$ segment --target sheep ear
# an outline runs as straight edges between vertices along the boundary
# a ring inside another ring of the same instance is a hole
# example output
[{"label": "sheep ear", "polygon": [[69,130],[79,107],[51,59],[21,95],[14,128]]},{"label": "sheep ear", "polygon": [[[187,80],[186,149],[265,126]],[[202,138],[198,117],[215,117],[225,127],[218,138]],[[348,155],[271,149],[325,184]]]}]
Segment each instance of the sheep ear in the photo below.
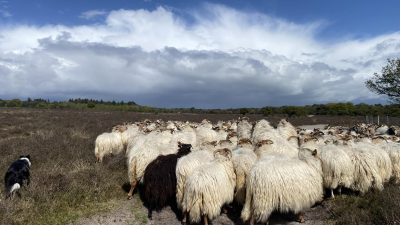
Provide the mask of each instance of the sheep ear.
[{"label": "sheep ear", "polygon": [[317,149],[315,149],[312,151],[312,155],[315,156],[317,155]]},{"label": "sheep ear", "polygon": [[219,153],[220,155],[220,150],[216,150],[215,152],[214,150],[213,156],[214,154],[214,159]]},{"label": "sheep ear", "polygon": [[231,159],[232,157],[232,152],[230,150],[226,149],[226,155],[228,159]]},{"label": "sheep ear", "polygon": [[274,142],[272,140],[268,139],[266,143],[269,144],[273,144]]},{"label": "sheep ear", "polygon": [[216,152],[218,152],[222,155],[229,159],[231,159],[232,155],[232,152],[227,148],[223,148],[225,149],[221,149]]}]

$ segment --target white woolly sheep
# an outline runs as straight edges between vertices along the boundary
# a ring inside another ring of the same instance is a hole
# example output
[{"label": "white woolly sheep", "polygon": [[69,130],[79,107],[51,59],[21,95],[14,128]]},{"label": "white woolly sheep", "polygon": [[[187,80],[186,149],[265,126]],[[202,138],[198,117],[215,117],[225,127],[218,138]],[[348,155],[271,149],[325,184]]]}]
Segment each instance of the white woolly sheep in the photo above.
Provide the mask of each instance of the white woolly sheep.
[{"label": "white woolly sheep", "polygon": [[95,143],[95,154],[97,162],[102,162],[104,156],[110,154],[117,154],[123,151],[124,149],[124,143],[123,145],[121,134],[118,132],[112,132],[110,133],[105,133],[101,134],[96,138]]},{"label": "white woolly sheep", "polygon": [[120,125],[112,129],[115,131],[108,133],[104,133],[98,136],[95,141],[95,155],[98,162],[102,162],[104,156],[109,154],[116,155],[121,153],[125,151],[130,140],[134,139],[138,135],[141,133],[138,126],[134,124],[128,124],[124,125]]},{"label": "white woolly sheep", "polygon": [[301,212],[315,204],[317,202],[322,200],[323,194],[323,187],[321,162],[316,156],[318,151],[307,149],[302,149],[299,153],[299,158],[291,158],[280,154],[276,155],[271,154],[264,157],[255,164],[251,170],[247,182],[246,199],[241,216],[244,221],[250,220],[250,224],[253,225],[255,221],[262,222],[267,222],[270,215],[273,211],[285,212],[292,212],[300,215],[298,219],[301,223],[303,220]]},{"label": "white woolly sheep", "polygon": [[388,142],[390,143],[384,143],[379,145],[388,153],[392,163],[392,176],[394,180],[395,183],[399,184],[400,182],[400,143]]},{"label": "white woolly sheep", "polygon": [[214,130],[211,128],[213,128],[212,124],[208,121],[204,120],[200,125],[195,128],[196,135],[196,139],[197,143],[196,146],[199,146],[206,142],[218,141],[220,140],[219,137],[218,133]]},{"label": "white woolly sheep", "polygon": [[390,128],[386,125],[383,125],[379,127],[375,130],[375,135],[382,135],[387,134],[387,133],[389,129]]},{"label": "white woolly sheep", "polygon": [[177,191],[176,195],[177,199],[177,205],[180,210],[182,207],[182,203],[184,195],[185,186],[186,178],[198,167],[204,164],[209,162],[214,159],[213,152],[225,145],[224,142],[218,142],[215,141],[211,142],[206,142],[192,150],[191,153],[179,159],[177,165],[176,171],[177,181]]},{"label": "white woolly sheep", "polygon": [[282,119],[278,124],[277,129],[278,133],[285,139],[289,141],[294,147],[299,147],[298,144],[298,136],[296,128],[290,123],[285,119]]},{"label": "white woolly sheep", "polygon": [[276,137],[274,136],[278,136],[278,135],[277,131],[273,128],[267,120],[261,119],[263,120],[260,120],[255,124],[252,135],[252,143],[256,144],[261,141],[271,139],[271,136]]},{"label": "white woolly sheep", "polygon": [[354,166],[353,183],[350,188],[355,191],[361,192],[359,193],[364,194],[370,189],[373,188],[379,190],[383,190],[383,182],[381,177],[379,173],[379,170],[377,165],[376,160],[372,154],[368,150],[358,149],[354,149],[349,146],[343,146],[343,150],[347,153],[351,160]]},{"label": "white woolly sheep", "polygon": [[210,150],[204,150],[202,151],[193,151],[189,154],[179,159],[176,166],[177,188],[176,187],[177,192],[176,193],[177,205],[179,209],[182,209],[183,197],[184,199],[185,185],[186,179],[194,170],[200,166],[213,160],[214,156],[213,157],[213,152]]},{"label": "white woolly sheep", "polygon": [[242,139],[251,139],[252,132],[253,126],[252,124],[247,121],[249,120],[243,119],[237,123],[237,135],[239,140]]},{"label": "white woolly sheep", "polygon": [[264,155],[271,154],[282,154],[288,156],[288,157],[297,158],[298,154],[298,149],[293,146],[287,141],[279,137],[271,137],[274,141],[268,139],[260,141],[256,144],[255,151],[255,152],[259,158],[263,157]]},{"label": "white woolly sheep", "polygon": [[220,214],[221,207],[225,204],[229,204],[233,201],[236,178],[231,160],[232,154],[229,149],[221,149],[214,152],[214,160],[199,167],[191,174],[187,178],[185,185],[185,192],[182,207],[184,214],[184,218],[182,222],[186,223],[188,214],[191,222],[199,222],[203,217],[203,224],[208,225],[208,219],[212,220]]},{"label": "white woolly sheep", "polygon": [[290,157],[297,157],[298,153],[298,149],[291,144],[284,138],[278,133],[278,131],[271,126],[268,121],[264,120],[259,120],[256,124],[253,131],[252,137],[252,141],[256,146],[256,153],[259,157],[263,154],[273,154],[275,153],[284,154]]},{"label": "white woolly sheep", "polygon": [[322,164],[323,180],[324,188],[327,188],[331,190],[331,197],[334,198],[333,190],[339,187],[339,194],[341,191],[341,187],[350,188],[353,183],[354,166],[350,158],[343,149],[336,145],[329,144],[321,147],[320,152],[318,156],[321,160]]},{"label": "white woolly sheep", "polygon": [[381,176],[382,182],[388,182],[392,174],[392,165],[391,160],[387,152],[375,145],[371,143],[363,142],[364,141],[360,142],[357,142],[351,145],[355,150],[368,151],[369,153],[373,158],[376,163],[378,169],[377,173]]},{"label": "white woolly sheep", "polygon": [[123,125],[118,125],[112,128],[113,131],[109,133],[105,133],[101,134],[96,138],[95,143],[95,154],[97,162],[102,162],[104,156],[111,154],[112,155],[116,155],[121,153],[127,149],[128,142],[136,136],[140,134],[139,127],[135,124],[125,124]]},{"label": "white woolly sheep", "polygon": [[235,199],[238,204],[244,204],[246,195],[246,180],[249,174],[252,167],[257,160],[257,156],[254,152],[254,147],[249,143],[244,142],[243,138],[239,144],[237,149],[232,152],[232,160],[234,167],[236,175]]}]

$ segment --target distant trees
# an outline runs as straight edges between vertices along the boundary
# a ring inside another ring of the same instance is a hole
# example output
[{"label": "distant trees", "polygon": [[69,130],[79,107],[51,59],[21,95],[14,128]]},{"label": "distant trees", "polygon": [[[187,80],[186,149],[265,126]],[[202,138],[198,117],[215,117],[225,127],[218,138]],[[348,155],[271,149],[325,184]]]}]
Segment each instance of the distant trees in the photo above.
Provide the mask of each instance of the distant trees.
[{"label": "distant trees", "polygon": [[309,115],[339,115],[360,116],[364,116],[368,115],[373,116],[384,115],[400,117],[400,104],[395,104],[385,105],[379,104],[371,105],[363,103],[358,104],[354,104],[350,102],[340,103],[317,104],[301,106],[268,106],[261,108],[239,108],[217,109],[201,109],[193,107],[189,108],[158,108],[139,105],[132,101],[125,102],[121,101],[110,101],[87,99],[70,99],[67,101],[51,101],[47,99],[33,99],[29,98],[26,100],[15,99],[7,100],[0,99],[0,107],[23,107],[30,108],[53,109],[85,109],[108,110],[127,111],[153,113],[194,113],[203,114],[207,113],[212,114],[240,114],[244,115],[257,114],[261,114],[265,116],[279,115],[280,116],[295,117]]},{"label": "distant trees", "polygon": [[380,95],[384,95],[388,96],[390,100],[394,103],[400,103],[400,57],[395,59],[388,59],[387,63],[382,69],[381,74],[375,73],[373,77],[366,81],[367,88],[376,93]]}]

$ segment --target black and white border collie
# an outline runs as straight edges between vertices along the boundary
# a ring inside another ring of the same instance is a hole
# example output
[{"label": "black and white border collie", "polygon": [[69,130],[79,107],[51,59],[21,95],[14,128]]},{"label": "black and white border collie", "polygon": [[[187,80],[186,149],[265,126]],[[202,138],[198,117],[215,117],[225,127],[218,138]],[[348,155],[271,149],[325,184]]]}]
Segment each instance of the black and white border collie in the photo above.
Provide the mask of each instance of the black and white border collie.
[{"label": "black and white border collie", "polygon": [[23,185],[26,180],[28,186],[30,183],[30,170],[31,164],[30,159],[30,155],[25,155],[27,156],[20,156],[20,158],[12,163],[8,169],[4,177],[6,194],[6,198],[10,198],[13,197],[14,193],[20,189]]}]

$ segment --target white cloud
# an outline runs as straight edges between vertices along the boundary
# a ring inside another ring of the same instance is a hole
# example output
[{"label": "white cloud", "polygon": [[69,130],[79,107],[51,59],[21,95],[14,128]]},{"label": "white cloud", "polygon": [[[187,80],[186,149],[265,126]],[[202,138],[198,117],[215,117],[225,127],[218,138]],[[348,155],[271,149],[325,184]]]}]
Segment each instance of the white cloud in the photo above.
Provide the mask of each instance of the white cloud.
[{"label": "white cloud", "polygon": [[348,40],[331,43],[320,42],[316,37],[322,23],[297,24],[277,18],[254,12],[245,12],[219,5],[206,4],[204,8],[186,12],[192,17],[190,22],[184,17],[172,10],[160,7],[152,11],[144,10],[117,10],[106,14],[104,23],[78,26],[50,25],[41,27],[20,25],[0,28],[0,85],[5,88],[0,89],[0,97],[40,97],[62,99],[73,97],[89,97],[93,98],[134,100],[140,103],[159,106],[233,107],[295,104],[307,104],[336,101],[379,101],[378,97],[368,91],[363,82],[375,72],[379,71],[387,58],[397,56],[400,48],[400,33],[384,34],[380,36],[362,40]]},{"label": "white cloud", "polygon": [[96,17],[103,16],[107,14],[107,11],[103,10],[91,10],[83,12],[80,16],[80,18],[87,19],[92,19]]}]

